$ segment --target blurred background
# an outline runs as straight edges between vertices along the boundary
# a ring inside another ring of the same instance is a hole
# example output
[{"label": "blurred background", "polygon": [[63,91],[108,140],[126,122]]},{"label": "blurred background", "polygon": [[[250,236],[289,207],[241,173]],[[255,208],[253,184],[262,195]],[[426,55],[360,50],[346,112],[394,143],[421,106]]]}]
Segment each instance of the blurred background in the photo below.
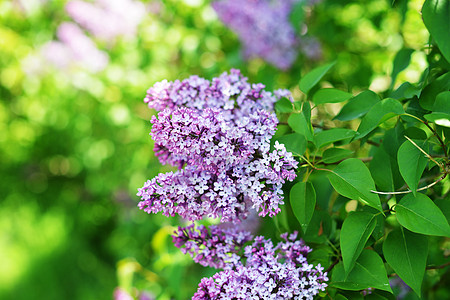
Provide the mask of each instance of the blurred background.
[{"label": "blurred background", "polygon": [[[149,120],[153,113],[142,101],[148,88],[158,81],[182,79],[194,74],[210,79],[232,68],[238,68],[253,82],[263,82],[268,89],[289,88],[297,100],[302,97],[297,85],[299,78],[311,68],[336,60],[336,65],[327,77],[325,84],[355,93],[368,88],[383,93],[404,80],[416,82],[427,65],[423,47],[430,39],[420,16],[421,0],[348,0],[299,1],[292,8],[290,19],[298,40],[298,55],[290,68],[280,70],[260,58],[243,57],[242,42],[237,34],[225,25],[207,0],[119,0],[75,1],[53,0],[0,0],[0,299],[111,299],[117,287],[143,299],[187,299],[196,291],[198,282],[216,271],[195,265],[171,244],[170,235],[181,220],[146,214],[137,208],[138,198],[135,194],[145,181],[171,168],[161,166],[153,154]],[[392,60],[400,50],[411,54],[409,67],[394,76]]]}]

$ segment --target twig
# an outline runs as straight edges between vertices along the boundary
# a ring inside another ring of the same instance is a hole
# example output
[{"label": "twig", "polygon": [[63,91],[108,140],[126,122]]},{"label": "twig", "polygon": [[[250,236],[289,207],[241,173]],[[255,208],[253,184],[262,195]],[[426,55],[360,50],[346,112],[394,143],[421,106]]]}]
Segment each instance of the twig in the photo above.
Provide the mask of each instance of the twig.
[{"label": "twig", "polygon": [[444,171],[445,171],[444,166],[436,161],[433,157],[432,157],[420,147],[411,139],[407,136],[405,134],[405,138],[409,141],[418,149],[427,157],[431,160],[437,165]]},{"label": "twig", "polygon": [[[380,194],[385,195],[392,195],[403,194],[407,194],[412,192],[412,190],[401,191],[393,192],[382,192],[371,190],[372,193]],[[447,173],[444,173],[438,180],[428,185],[418,189],[415,191],[417,192],[428,189],[441,181],[447,176]]]},{"label": "twig", "polygon": [[340,260],[339,256],[325,271],[325,272],[329,273],[334,267],[334,266],[338,264]]}]

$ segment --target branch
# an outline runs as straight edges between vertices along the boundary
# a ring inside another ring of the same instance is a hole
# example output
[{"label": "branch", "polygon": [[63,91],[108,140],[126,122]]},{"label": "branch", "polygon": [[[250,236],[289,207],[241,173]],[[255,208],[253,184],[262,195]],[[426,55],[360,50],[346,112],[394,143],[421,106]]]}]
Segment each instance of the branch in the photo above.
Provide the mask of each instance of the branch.
[{"label": "branch", "polygon": [[[380,194],[385,195],[392,195],[403,194],[407,194],[412,192],[412,190],[401,191],[393,192],[382,192],[371,190],[372,193]],[[447,173],[444,173],[439,179],[432,183],[428,185],[418,189],[415,191],[417,192],[428,189],[441,181],[447,176]]]}]

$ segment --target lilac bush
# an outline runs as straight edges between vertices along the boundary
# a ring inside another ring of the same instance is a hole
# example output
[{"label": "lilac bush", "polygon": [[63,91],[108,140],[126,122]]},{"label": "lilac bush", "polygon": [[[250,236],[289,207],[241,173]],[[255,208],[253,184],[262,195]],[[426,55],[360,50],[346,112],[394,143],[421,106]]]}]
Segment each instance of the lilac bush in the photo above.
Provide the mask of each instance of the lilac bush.
[{"label": "lilac bush", "polygon": [[217,226],[210,226],[210,231],[203,226],[196,227],[192,224],[184,228],[180,227],[173,237],[175,245],[185,253],[189,253],[201,265],[225,269],[212,277],[202,279],[197,290],[192,299],[311,299],[327,286],[327,274],[319,264],[315,267],[307,262],[306,255],[312,250],[301,240],[297,240],[297,231],[290,235],[286,233],[281,235],[282,240],[275,247],[270,239],[259,236],[255,238],[248,232],[229,229],[224,230]]},{"label": "lilac bush", "polygon": [[[221,0],[214,1],[212,5],[221,20],[232,30],[238,35],[243,45],[243,53],[245,58],[260,57],[277,67],[284,70],[289,68],[293,63],[297,57],[300,40],[296,35],[294,29],[289,20],[289,16],[295,3],[302,2],[302,0],[282,0],[278,1],[262,0]],[[317,57],[317,53],[321,53],[319,48],[317,52],[311,53],[313,57]]]},{"label": "lilac bush", "polygon": [[251,208],[259,212],[260,216],[275,216],[280,210],[279,206],[283,204],[282,185],[287,180],[292,181],[296,176],[295,171],[298,163],[282,144],[275,142],[275,149],[270,153],[270,139],[274,135],[278,121],[272,110],[275,102],[283,96],[290,96],[286,90],[276,91],[274,95],[263,90],[263,84],[250,85],[238,70],[232,70],[230,74],[224,73],[218,78],[214,78],[211,84],[205,79],[193,76],[186,80],[170,83],[166,81],[157,84],[149,90],[145,100],[151,108],[162,110],[157,117],[153,115],[151,135],[155,142],[154,150],[161,163],[177,166],[179,171],[159,175],[145,183],[138,193],[142,200],[138,207],[149,213],[157,213],[161,211],[167,216],[179,215],[187,220],[198,220],[205,217],[220,218],[222,222],[239,222],[247,217]]}]

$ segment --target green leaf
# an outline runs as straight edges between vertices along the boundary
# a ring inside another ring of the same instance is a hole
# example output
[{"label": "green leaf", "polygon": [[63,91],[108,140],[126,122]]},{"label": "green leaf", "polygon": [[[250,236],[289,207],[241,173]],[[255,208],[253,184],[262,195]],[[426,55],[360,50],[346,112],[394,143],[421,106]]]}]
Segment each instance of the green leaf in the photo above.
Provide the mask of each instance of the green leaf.
[{"label": "green leaf", "polygon": [[341,90],[332,88],[327,88],[325,89],[321,89],[316,92],[313,97],[313,101],[316,105],[326,103],[337,103],[345,101],[349,99],[353,96],[351,93],[345,92]]},{"label": "green leaf", "polygon": [[421,89],[415,86],[408,82],[404,82],[404,83],[400,85],[397,89],[389,94],[389,97],[392,98],[399,100],[409,99],[414,97],[415,96],[419,97],[421,92]]},{"label": "green leaf", "polygon": [[372,91],[368,90],[362,92],[351,99],[350,99],[348,103],[344,105],[340,112],[333,118],[342,121],[346,121],[355,119],[360,117],[366,114],[370,110],[372,106],[379,102],[380,100],[379,96]]},{"label": "green leaf", "polygon": [[443,213],[446,218],[448,223],[450,224],[450,201],[447,200],[449,199],[438,199],[434,202]]},{"label": "green leaf", "polygon": [[296,132],[305,136],[308,141],[313,141],[312,127],[310,123],[311,122],[308,122],[304,114],[302,113],[295,113],[290,115],[288,119],[288,123],[291,128]]},{"label": "green leaf", "polygon": [[393,62],[393,68],[391,76],[392,80],[391,84],[391,88],[394,86],[397,75],[409,65],[411,57],[411,55],[414,51],[413,49],[405,48],[399,51],[396,55]]},{"label": "green leaf", "polygon": [[439,77],[435,80],[434,80],[424,88],[419,99],[419,103],[421,107],[427,110],[433,110],[434,104],[438,94],[444,91],[448,91],[450,88],[450,72],[447,72]]},{"label": "green leaf", "polygon": [[367,212],[358,211],[350,213],[343,223],[340,235],[340,243],[345,273],[348,275],[353,268],[367,241],[375,228],[376,222],[375,215]]},{"label": "green leaf", "polygon": [[315,143],[318,148],[322,148],[324,146],[341,140],[350,139],[354,137],[356,133],[354,130],[342,128],[331,128],[333,129],[324,130],[315,134],[314,139]]},{"label": "green leaf", "polygon": [[383,253],[387,262],[407,285],[412,288],[420,298],[421,292],[421,287],[425,271],[428,249],[428,241],[427,237],[419,234],[413,233],[407,230],[400,228],[389,233],[383,245]]},{"label": "green leaf", "polygon": [[365,249],[363,250],[352,271],[346,277],[345,273],[343,263],[338,263],[334,268],[330,285],[331,286],[347,290],[362,290],[370,287],[391,292],[386,272],[383,262],[379,255],[373,251]]},{"label": "green leaf", "polygon": [[275,109],[277,112],[284,113],[289,113],[293,111],[293,105],[291,101],[288,99],[286,98],[282,98],[275,103]]},{"label": "green leaf", "polygon": [[391,191],[395,190],[394,185],[393,175],[391,165],[391,159],[387,152],[381,147],[377,147],[373,156],[371,163],[370,161],[369,169],[377,187],[382,191]]},{"label": "green leaf", "polygon": [[328,164],[337,162],[353,154],[354,152],[350,150],[346,149],[338,148],[328,148],[323,152],[322,159],[323,162]]},{"label": "green leaf", "polygon": [[306,94],[313,88],[330,69],[334,66],[335,62],[332,62],[332,63],[322,66],[316,68],[311,71],[303,76],[301,79],[299,84],[300,90]]},{"label": "green leaf", "polygon": [[441,52],[448,62],[450,62],[450,41],[449,37],[450,29],[450,2],[447,0],[426,0],[423,6],[422,10],[422,14],[425,25],[431,34],[439,48]]},{"label": "green leaf", "polygon": [[[400,147],[398,151],[397,158],[400,172],[406,183],[413,192],[413,194],[416,194],[417,187],[420,179],[428,161],[428,158],[414,145],[407,139]],[[415,143],[425,151],[426,141],[414,140]]]},{"label": "green leaf", "polygon": [[430,198],[421,193],[417,193],[417,195],[409,194],[402,198],[402,200],[395,206],[396,216],[399,223],[410,231],[422,234],[429,235],[443,236],[450,237],[450,227],[445,216],[442,212]]},{"label": "green leaf", "polygon": [[306,144],[307,142],[305,136],[299,133],[293,133],[277,138],[278,143],[286,145],[285,146],[287,151],[291,152],[298,155],[303,155],[306,150]]},{"label": "green leaf", "polygon": [[450,91],[446,91],[438,94],[434,103],[432,113],[430,114],[424,115],[424,116],[428,121],[436,123],[436,124],[441,126],[450,127]]},{"label": "green leaf", "polygon": [[336,191],[340,194],[351,199],[356,199],[367,205],[371,206],[380,211],[382,211],[380,200],[377,194],[372,193],[371,190],[375,190],[375,185],[368,169],[363,162],[355,158],[350,158],[340,163],[328,176],[330,182]]},{"label": "green leaf", "polygon": [[316,196],[315,191],[313,185],[309,182],[297,182],[292,188],[290,192],[290,202],[295,216],[299,222],[302,228],[303,232],[305,232],[313,215],[315,207],[316,201]]},{"label": "green leaf", "polygon": [[361,122],[357,131],[361,134],[355,138],[359,139],[368,134],[380,124],[389,119],[395,116],[405,113],[401,103],[397,100],[389,98],[387,98],[375,104],[370,110],[364,117]]}]

